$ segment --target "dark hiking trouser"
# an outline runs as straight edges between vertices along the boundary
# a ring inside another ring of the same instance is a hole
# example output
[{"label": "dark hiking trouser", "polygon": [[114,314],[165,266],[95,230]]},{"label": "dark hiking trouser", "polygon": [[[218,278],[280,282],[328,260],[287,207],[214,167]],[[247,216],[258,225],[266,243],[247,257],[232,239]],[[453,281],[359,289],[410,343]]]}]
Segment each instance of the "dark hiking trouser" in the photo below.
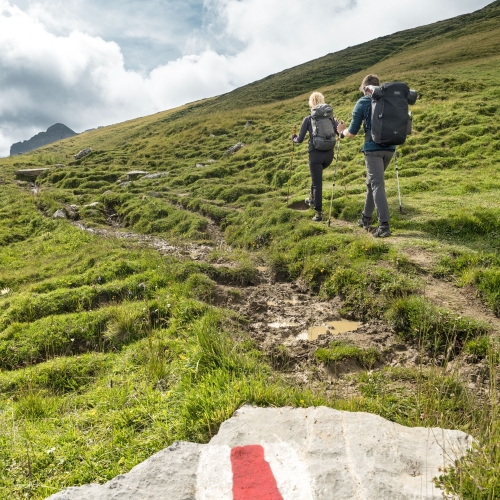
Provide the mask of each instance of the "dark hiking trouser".
[{"label": "dark hiking trouser", "polygon": [[314,209],[320,213],[322,210],[322,181],[323,169],[327,167],[332,163],[334,155],[334,150],[322,151],[314,150],[309,152],[309,163],[311,179],[311,194],[314,205]]},{"label": "dark hiking trouser", "polygon": [[365,204],[363,214],[366,218],[371,218],[374,210],[376,208],[379,225],[388,223],[390,218],[388,204],[385,191],[385,186],[384,173],[394,154],[394,151],[386,150],[380,150],[378,151],[369,151],[365,152],[365,161],[367,172],[366,182],[367,190]]}]

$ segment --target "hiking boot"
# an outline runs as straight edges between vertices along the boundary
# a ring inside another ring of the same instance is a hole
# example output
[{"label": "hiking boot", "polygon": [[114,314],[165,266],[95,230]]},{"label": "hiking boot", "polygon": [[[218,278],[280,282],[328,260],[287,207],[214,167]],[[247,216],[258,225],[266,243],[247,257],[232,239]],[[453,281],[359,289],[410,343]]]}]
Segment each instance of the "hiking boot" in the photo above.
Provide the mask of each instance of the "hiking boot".
[{"label": "hiking boot", "polygon": [[374,237],[381,238],[387,237],[391,235],[391,232],[388,224],[383,224],[385,225],[380,225],[375,231],[373,234]]},{"label": "hiking boot", "polygon": [[371,217],[366,217],[362,214],[361,218],[357,221],[358,226],[361,227],[366,230],[369,231],[371,227]]},{"label": "hiking boot", "polygon": [[314,199],[311,197],[305,199],[305,204],[312,208],[314,207]]},{"label": "hiking boot", "polygon": [[317,222],[322,221],[322,212],[318,211],[316,211],[316,213],[314,217],[313,216],[312,221]]}]

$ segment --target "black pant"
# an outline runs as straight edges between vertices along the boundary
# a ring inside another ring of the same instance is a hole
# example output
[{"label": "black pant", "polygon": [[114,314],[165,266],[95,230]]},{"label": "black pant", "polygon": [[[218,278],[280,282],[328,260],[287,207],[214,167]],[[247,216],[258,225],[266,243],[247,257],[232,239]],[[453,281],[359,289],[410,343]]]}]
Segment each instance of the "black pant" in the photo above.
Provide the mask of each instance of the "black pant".
[{"label": "black pant", "polygon": [[332,163],[334,155],[334,150],[323,151],[313,150],[309,152],[309,161],[310,173],[312,182],[311,187],[311,194],[315,210],[321,213],[322,209],[322,177],[323,169],[327,167]]}]

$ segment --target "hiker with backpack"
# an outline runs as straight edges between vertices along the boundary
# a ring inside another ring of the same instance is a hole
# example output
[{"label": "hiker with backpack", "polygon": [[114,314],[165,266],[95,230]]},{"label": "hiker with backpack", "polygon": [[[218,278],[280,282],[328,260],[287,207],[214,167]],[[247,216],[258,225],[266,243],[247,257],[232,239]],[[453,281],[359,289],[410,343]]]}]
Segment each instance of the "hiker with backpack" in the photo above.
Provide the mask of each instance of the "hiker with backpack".
[{"label": "hiker with backpack", "polygon": [[357,102],[352,113],[352,120],[348,129],[342,120],[337,127],[341,139],[355,137],[363,123],[365,139],[362,149],[364,154],[367,174],[366,179],[367,190],[364,208],[357,225],[367,230],[371,230],[372,214],[376,208],[379,227],[372,233],[376,237],[387,237],[391,234],[389,226],[390,214],[385,189],[384,173],[392,158],[396,149],[395,145],[384,146],[373,141],[371,135],[371,120],[372,102],[371,95],[366,87],[371,86],[380,86],[379,76],[370,74],[365,77],[361,83],[360,90],[364,95]]},{"label": "hiker with backpack", "polygon": [[310,95],[309,104],[312,113],[305,117],[300,130],[299,135],[293,134],[291,139],[295,143],[301,143],[305,140],[306,133],[309,133],[309,166],[311,178],[311,188],[310,195],[305,201],[309,206],[315,209],[315,214],[312,220],[318,222],[322,220],[322,180],[323,170],[332,163],[334,155],[334,148],[336,140],[336,123],[333,116],[333,111],[332,107],[325,103],[324,96],[319,92],[314,92]]},{"label": "hiker with backpack", "polygon": [[365,162],[367,173],[366,181],[367,189],[364,208],[361,217],[358,221],[358,225],[369,231],[371,230],[372,214],[376,208],[379,227],[372,233],[376,237],[387,237],[391,235],[389,224],[390,217],[389,210],[385,189],[384,173],[396,151],[396,146],[405,142],[407,134],[411,133],[411,117],[408,111],[408,104],[414,104],[417,97],[416,91],[410,90],[404,82],[392,82],[381,85],[377,75],[369,74],[363,80],[359,89],[364,95],[357,102],[353,110],[351,125],[347,128],[342,120],[337,125],[340,139],[355,137],[363,123],[365,136],[362,150],[365,156]]}]

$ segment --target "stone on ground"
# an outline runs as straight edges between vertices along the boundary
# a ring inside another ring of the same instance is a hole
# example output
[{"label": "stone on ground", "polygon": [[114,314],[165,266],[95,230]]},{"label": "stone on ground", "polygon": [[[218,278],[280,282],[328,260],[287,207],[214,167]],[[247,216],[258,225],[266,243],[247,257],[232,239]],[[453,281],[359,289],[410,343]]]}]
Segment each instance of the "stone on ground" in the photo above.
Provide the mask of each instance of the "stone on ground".
[{"label": "stone on ground", "polygon": [[104,485],[90,485],[69,488],[50,497],[50,500],[112,500],[168,499],[173,500],[218,500],[280,498],[284,500],[414,500],[443,498],[442,491],[434,486],[433,479],[456,459],[464,455],[471,444],[471,437],[460,431],[431,428],[411,428],[390,422],[374,414],[338,411],[324,407],[308,408],[257,408],[245,405],[231,418],[222,424],[218,434],[208,444],[200,445],[178,441],[135,467],[127,474],[118,476]]}]

